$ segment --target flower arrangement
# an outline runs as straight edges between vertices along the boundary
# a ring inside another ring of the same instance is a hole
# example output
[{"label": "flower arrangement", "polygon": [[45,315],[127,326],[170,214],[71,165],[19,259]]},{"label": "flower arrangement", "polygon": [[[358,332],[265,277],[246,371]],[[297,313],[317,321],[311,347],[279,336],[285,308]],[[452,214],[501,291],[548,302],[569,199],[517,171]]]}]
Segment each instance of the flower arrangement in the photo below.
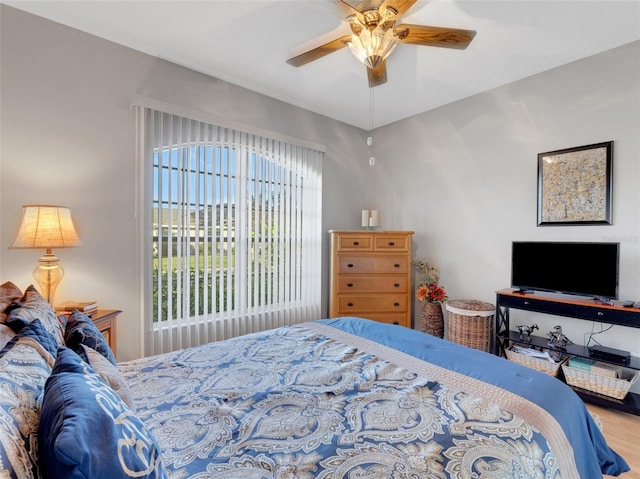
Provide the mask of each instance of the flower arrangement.
[{"label": "flower arrangement", "polygon": [[439,275],[439,271],[437,267],[428,263],[424,258],[418,258],[413,260],[413,266],[422,277],[418,279],[416,295],[418,300],[433,303],[440,303],[447,300],[448,298],[444,289],[442,286],[438,285]]}]

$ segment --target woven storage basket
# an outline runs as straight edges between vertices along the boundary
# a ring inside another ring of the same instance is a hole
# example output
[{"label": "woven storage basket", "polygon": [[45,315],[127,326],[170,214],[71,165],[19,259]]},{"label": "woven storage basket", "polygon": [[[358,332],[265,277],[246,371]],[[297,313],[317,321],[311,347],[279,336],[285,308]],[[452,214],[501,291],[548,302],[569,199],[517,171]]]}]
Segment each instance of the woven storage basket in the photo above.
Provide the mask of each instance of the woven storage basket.
[{"label": "woven storage basket", "polygon": [[495,311],[495,306],[489,303],[483,302],[476,300],[453,300],[446,303],[447,317],[447,339],[452,342],[483,351],[490,352],[492,343],[493,320]]},{"label": "woven storage basket", "polygon": [[638,378],[638,371],[632,371],[623,370],[623,379],[613,378],[591,373],[591,372],[571,367],[563,364],[562,368],[567,384],[617,399],[624,399],[631,386]]},{"label": "woven storage basket", "polygon": [[506,351],[506,355],[509,360],[556,377],[560,371],[560,367],[568,360],[568,356],[563,356],[561,360],[556,363],[540,358],[533,357],[518,353],[509,349]]}]

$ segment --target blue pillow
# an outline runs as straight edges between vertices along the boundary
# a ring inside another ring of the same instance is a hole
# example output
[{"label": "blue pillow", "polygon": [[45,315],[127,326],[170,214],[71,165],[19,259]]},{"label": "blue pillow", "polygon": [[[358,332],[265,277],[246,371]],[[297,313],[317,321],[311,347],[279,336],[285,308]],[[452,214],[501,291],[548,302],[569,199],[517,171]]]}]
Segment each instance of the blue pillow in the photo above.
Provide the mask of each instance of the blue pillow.
[{"label": "blue pillow", "polygon": [[51,333],[48,331],[39,319],[35,319],[24,327],[21,331],[14,336],[0,353],[0,358],[2,357],[5,351],[11,349],[15,343],[19,342],[21,338],[29,337],[35,340],[42,345],[44,349],[48,352],[55,358],[57,353],[58,343]]},{"label": "blue pillow", "polygon": [[[51,372],[55,359],[46,345],[56,344],[55,340],[44,328],[40,321],[37,319],[29,324],[8,343],[0,352],[0,477],[17,478],[39,477],[38,470],[38,432],[42,395],[45,387],[45,383]],[[52,353],[56,353],[55,346]]]},{"label": "blue pillow", "polygon": [[24,295],[14,305],[10,305],[11,312],[7,312],[7,317],[4,323],[18,333],[35,319],[40,319],[43,325],[54,337],[59,345],[63,345],[63,337],[66,320],[64,316],[58,317],[51,306],[40,294],[32,284],[25,291]]},{"label": "blue pillow", "polygon": [[60,347],[54,368],[46,384],[38,433],[41,470],[44,478],[86,479],[167,478],[157,444],[144,424],[124,403],[116,393],[103,381],[101,377],[72,350]]},{"label": "blue pillow", "polygon": [[117,365],[116,360],[105,338],[92,321],[87,315],[76,310],[74,310],[67,320],[65,332],[65,343],[67,347],[73,350],[77,353],[81,352],[81,343],[97,351],[108,359],[113,365]]}]

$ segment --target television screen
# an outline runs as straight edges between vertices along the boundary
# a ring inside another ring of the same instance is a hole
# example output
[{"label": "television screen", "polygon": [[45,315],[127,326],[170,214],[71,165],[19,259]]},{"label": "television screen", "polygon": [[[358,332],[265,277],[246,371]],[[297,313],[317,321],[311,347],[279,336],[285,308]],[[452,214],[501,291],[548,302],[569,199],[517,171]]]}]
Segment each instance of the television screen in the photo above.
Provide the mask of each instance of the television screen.
[{"label": "television screen", "polygon": [[513,241],[512,247],[511,287],[523,290],[532,290],[587,296],[597,298],[618,299],[619,259],[619,243],[555,242],[521,242]]}]

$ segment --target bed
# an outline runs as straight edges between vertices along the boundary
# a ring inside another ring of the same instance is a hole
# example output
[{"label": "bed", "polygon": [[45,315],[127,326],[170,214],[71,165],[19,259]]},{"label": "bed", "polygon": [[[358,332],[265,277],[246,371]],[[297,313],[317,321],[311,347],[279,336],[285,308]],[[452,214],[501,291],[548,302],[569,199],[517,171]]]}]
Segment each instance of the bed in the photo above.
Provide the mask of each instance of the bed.
[{"label": "bed", "polygon": [[[0,477],[141,477],[250,479],[484,478],[598,478],[605,474],[618,475],[629,469],[624,460],[608,447],[602,434],[576,394],[559,380],[505,360],[409,329],[358,318],[329,319],[290,326],[115,365],[106,345],[77,311],[67,321],[58,319],[63,338],[52,342],[51,328],[42,327],[40,319],[27,323],[0,353],[0,371],[14,373],[27,363],[31,372],[21,376],[22,388],[29,374],[44,384],[19,397],[30,404],[28,426],[11,430],[7,413],[0,416],[0,469]],[[29,351],[29,357],[7,358],[16,348]],[[0,380],[0,401],[12,389]],[[6,453],[21,440],[24,444],[21,453]]]}]

